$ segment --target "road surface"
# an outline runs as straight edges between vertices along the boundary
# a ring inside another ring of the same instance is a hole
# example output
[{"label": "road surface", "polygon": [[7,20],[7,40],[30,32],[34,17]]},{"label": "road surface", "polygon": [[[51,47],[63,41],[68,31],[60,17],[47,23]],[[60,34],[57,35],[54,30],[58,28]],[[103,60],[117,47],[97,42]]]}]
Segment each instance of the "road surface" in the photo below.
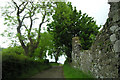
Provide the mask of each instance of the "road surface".
[{"label": "road surface", "polygon": [[64,78],[63,71],[63,70],[62,66],[53,66],[53,67],[47,70],[40,72],[40,73],[33,76],[30,78]]}]

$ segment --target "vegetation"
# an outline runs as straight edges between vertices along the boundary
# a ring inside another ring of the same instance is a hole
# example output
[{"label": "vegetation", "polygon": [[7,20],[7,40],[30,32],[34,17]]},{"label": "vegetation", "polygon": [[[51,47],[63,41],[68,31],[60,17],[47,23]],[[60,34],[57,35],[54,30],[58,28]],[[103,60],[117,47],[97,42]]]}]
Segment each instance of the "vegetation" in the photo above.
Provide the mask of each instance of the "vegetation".
[{"label": "vegetation", "polygon": [[50,62],[50,65],[53,66],[60,66],[61,64],[54,62]]},{"label": "vegetation", "polygon": [[76,7],[73,8],[70,2],[66,3],[67,2],[60,2],[56,3],[55,14],[53,14],[52,19],[53,17],[53,21],[49,24],[48,25],[48,31],[53,35],[54,39],[53,39],[54,41],[57,54],[59,55],[61,51],[62,53],[65,52],[66,54],[68,59],[66,59],[70,62],[71,62],[71,58],[72,46],[72,38],[76,36],[79,36],[80,38],[81,44],[83,49],[89,49],[91,45],[94,40],[94,39],[98,32],[99,28],[96,24],[96,23],[93,18],[88,16],[86,13],[84,14],[83,15],[81,11],[78,12],[76,9]]},{"label": "vegetation", "polygon": [[[82,46],[83,49],[89,49],[89,48],[94,40],[95,37],[98,32],[99,27],[96,24],[96,23],[92,17],[90,17],[86,14],[82,14],[82,12],[81,11],[77,11],[75,7],[73,8],[72,4],[69,1],[68,3],[64,2],[42,2],[38,0],[37,1],[33,0],[32,1],[28,0],[29,1],[23,0],[11,0],[11,2],[6,6],[2,8],[2,17],[3,15],[5,21],[4,25],[8,26],[7,27],[7,28],[2,35],[4,37],[7,35],[10,39],[12,43],[12,45],[11,46],[7,48],[2,50],[2,59],[3,65],[2,63],[3,69],[3,79],[9,80],[7,79],[10,78],[22,78],[29,77],[36,73],[45,69],[47,69],[55,65],[59,66],[61,64],[57,64],[58,57],[61,55],[66,54],[67,56],[67,60],[70,64],[72,57],[71,55],[72,51],[72,38],[76,36],[80,36],[80,42]],[[65,64],[64,67],[64,74],[66,78],[83,78],[88,77],[86,78],[91,78],[91,76],[85,74],[78,70],[76,70],[71,67],[67,64]],[[46,60],[46,55],[47,51],[49,56],[50,55],[55,57],[55,62],[57,63],[50,63],[48,62],[50,61]],[[43,24],[47,24],[48,28],[47,32],[40,33],[43,26]]]},{"label": "vegetation", "polygon": [[19,55],[23,54],[24,52],[23,48],[20,46],[17,46],[13,47],[9,47],[5,49],[2,49],[2,54],[10,53],[9,54],[15,53]]},{"label": "vegetation", "polygon": [[53,51],[52,50],[54,49],[53,36],[47,32],[43,32],[45,33],[41,33],[40,43],[39,43],[38,47],[35,51],[34,55],[30,55],[33,57],[36,57],[42,59],[46,57],[46,53],[48,50],[48,55],[52,55]]},{"label": "vegetation", "polygon": [[[4,16],[5,23],[4,24],[8,26],[8,29],[4,31],[7,32],[8,37],[13,38],[11,39],[15,38],[15,41],[13,39],[13,42],[17,43],[16,41],[18,41],[21,45],[22,49],[23,47],[24,53],[26,56],[30,56],[31,54],[33,55],[36,49],[37,49],[40,42],[40,34],[41,28],[43,24],[49,21],[48,15],[49,16],[51,15],[53,10],[52,9],[52,2],[46,2],[34,1],[18,0],[20,1],[11,0],[11,4],[10,2],[5,8],[4,6],[2,10],[4,10],[2,14],[2,16]],[[38,24],[36,27],[35,23],[37,19],[39,21],[39,25],[37,21],[37,25]],[[16,30],[17,33],[16,34],[14,30]]]},{"label": "vegetation", "polygon": [[48,62],[45,60],[41,61],[32,59],[32,58],[24,56],[25,55],[19,55],[15,53],[6,53],[2,54],[3,59],[2,57],[2,65],[3,69],[2,67],[3,71],[2,69],[3,80],[8,80],[12,78],[28,78],[43,70],[47,69],[51,67],[49,63],[50,62]]},{"label": "vegetation", "polygon": [[71,78],[79,78],[79,80],[80,80],[81,77],[81,80],[84,80],[86,77],[87,80],[90,79],[88,80],[93,80],[93,76],[92,76],[89,74],[87,74],[83,72],[78,69],[76,69],[72,67],[68,64],[64,64],[63,68],[64,72],[64,77],[69,80]]}]

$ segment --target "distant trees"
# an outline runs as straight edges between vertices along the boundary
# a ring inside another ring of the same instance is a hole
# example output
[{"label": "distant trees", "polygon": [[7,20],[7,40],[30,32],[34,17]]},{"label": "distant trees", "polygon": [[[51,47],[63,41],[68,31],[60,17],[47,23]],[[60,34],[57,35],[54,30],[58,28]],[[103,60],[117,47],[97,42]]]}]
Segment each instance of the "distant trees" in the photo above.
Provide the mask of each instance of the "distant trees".
[{"label": "distant trees", "polygon": [[[46,55],[47,51],[49,56],[50,55],[52,59],[53,55],[55,58],[55,60],[56,64],[58,60],[58,58],[59,56],[63,54],[64,53],[60,51],[62,50],[58,49],[59,48],[55,46],[55,43],[53,39],[53,35],[47,32],[43,32],[45,33],[41,33],[40,42],[37,49],[35,51],[34,55],[30,55],[33,56],[37,57],[41,59],[42,59],[46,57]],[[57,54],[58,53],[60,54]]]},{"label": "distant trees", "polygon": [[[11,36],[15,33],[12,33],[12,31],[15,32],[14,30],[16,29],[16,33],[17,32],[13,38],[18,38],[19,41],[21,45],[24,50],[25,55],[28,56],[31,54],[33,54],[36,48],[38,48],[38,46],[40,42],[40,34],[41,28],[43,24],[49,21],[49,17],[52,13],[53,9],[52,2],[45,2],[35,1],[31,0],[33,1],[19,0],[20,1],[11,0],[11,2],[8,6],[4,7],[3,6],[3,11],[2,15],[4,16],[4,20],[7,22],[3,23],[8,26],[8,31],[6,30],[4,31],[9,33],[8,34],[9,37],[13,37]],[[36,20],[38,20],[38,26],[35,25]],[[11,31],[9,30],[12,29]]]},{"label": "distant trees", "polygon": [[49,25],[48,23],[48,31],[52,33],[54,38],[55,45],[57,54],[59,54],[59,52],[63,50],[66,53],[68,62],[71,62],[72,44],[72,38],[79,35],[82,46],[83,49],[89,49],[89,48],[91,45],[95,37],[95,35],[97,35],[99,28],[96,24],[96,23],[93,19],[92,17],[88,17],[88,15],[86,14],[82,14],[82,12],[80,11],[78,12],[74,6],[74,9],[69,1],[68,3],[62,2],[56,2],[57,7],[55,9],[55,14],[52,16],[53,20]]},{"label": "distant trees", "polygon": [[35,52],[33,56],[40,57],[38,58],[43,59],[45,56],[46,58],[46,53],[48,50],[48,54],[51,55],[52,55],[54,47],[53,36],[47,32],[43,32],[45,33],[41,33],[40,42],[37,49],[36,48]]}]

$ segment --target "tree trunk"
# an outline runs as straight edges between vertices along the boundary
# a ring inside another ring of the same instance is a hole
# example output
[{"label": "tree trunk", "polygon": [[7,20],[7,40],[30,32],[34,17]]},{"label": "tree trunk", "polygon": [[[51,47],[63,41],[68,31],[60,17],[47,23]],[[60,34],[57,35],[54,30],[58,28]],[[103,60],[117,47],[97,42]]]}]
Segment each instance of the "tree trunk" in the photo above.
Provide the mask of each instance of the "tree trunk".
[{"label": "tree trunk", "polygon": [[[67,55],[67,57],[66,61],[69,63],[73,62],[72,61],[72,44],[65,46],[68,48],[65,50],[65,54]],[[71,43],[72,43],[72,42],[71,41]]]},{"label": "tree trunk", "polygon": [[20,29],[21,28],[21,24],[19,24],[19,26],[17,28],[17,34],[20,34],[18,36],[19,42],[20,42],[22,47],[24,50],[26,56],[28,56],[28,49],[25,45],[23,40],[20,38],[22,37]]},{"label": "tree trunk", "polygon": [[67,62],[70,63],[72,62],[72,56],[70,51],[68,51],[67,53],[66,51],[67,58]]},{"label": "tree trunk", "polygon": [[28,56],[29,52],[29,50],[25,48],[25,50],[23,47],[25,54],[25,56]]},{"label": "tree trunk", "polygon": [[30,43],[29,48],[29,56],[32,57],[34,55],[35,51],[37,48],[35,44],[34,45]]},{"label": "tree trunk", "polygon": [[57,63],[59,55],[60,55],[60,48],[57,48],[57,52],[55,56],[55,62]]},{"label": "tree trunk", "polygon": [[58,55],[56,55],[55,58],[55,63],[57,63],[58,59]]},{"label": "tree trunk", "polygon": [[69,46],[67,50],[65,52],[67,56],[67,62],[70,63],[72,62],[72,46]]}]

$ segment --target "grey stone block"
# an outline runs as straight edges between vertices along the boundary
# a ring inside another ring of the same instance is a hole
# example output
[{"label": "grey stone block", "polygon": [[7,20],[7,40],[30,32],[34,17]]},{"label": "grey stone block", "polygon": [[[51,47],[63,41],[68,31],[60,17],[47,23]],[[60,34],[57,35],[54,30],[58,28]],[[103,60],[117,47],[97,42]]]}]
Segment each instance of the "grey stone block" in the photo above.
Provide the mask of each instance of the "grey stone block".
[{"label": "grey stone block", "polygon": [[117,26],[114,26],[110,27],[110,30],[113,32],[119,27]]},{"label": "grey stone block", "polygon": [[118,32],[120,29],[120,27],[116,28],[115,32]]},{"label": "grey stone block", "polygon": [[116,41],[116,35],[114,34],[110,36],[111,43],[112,42]]},{"label": "grey stone block", "polygon": [[114,47],[115,52],[120,52],[120,40],[119,40],[115,42]]},{"label": "grey stone block", "polygon": [[108,2],[119,2],[120,0],[108,0]]},{"label": "grey stone block", "polygon": [[120,15],[116,14],[113,16],[113,20],[114,22],[119,21],[119,16]]}]

